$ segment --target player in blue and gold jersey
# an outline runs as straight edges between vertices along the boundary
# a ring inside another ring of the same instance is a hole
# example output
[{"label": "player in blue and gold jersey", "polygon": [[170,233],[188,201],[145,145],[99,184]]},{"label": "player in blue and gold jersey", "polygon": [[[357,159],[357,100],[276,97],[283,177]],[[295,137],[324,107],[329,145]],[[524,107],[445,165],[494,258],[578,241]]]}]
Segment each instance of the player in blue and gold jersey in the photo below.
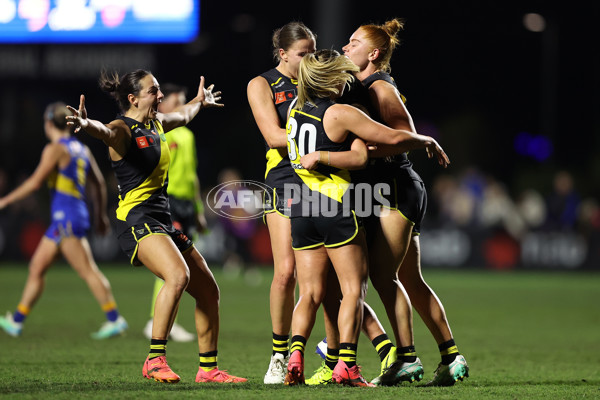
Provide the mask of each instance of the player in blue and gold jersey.
[{"label": "player in blue and gold jersey", "polygon": [[296,281],[294,269],[295,265],[294,255],[292,249],[289,216],[289,204],[291,199],[285,197],[284,185],[293,181],[294,175],[287,153],[287,144],[285,128],[289,106],[296,96],[298,65],[305,54],[314,52],[316,37],[302,22],[291,22],[273,32],[274,59],[279,63],[276,67],[252,79],[248,84],[247,96],[256,122],[265,142],[267,164],[265,174],[265,183],[272,189],[272,193],[266,193],[264,204],[264,220],[269,231],[274,264],[274,272],[270,292],[270,310],[272,326],[272,353],[270,363],[264,378],[264,384],[284,383],[287,361],[289,357],[289,335],[294,304]]},{"label": "player in blue and gold jersey", "polygon": [[[425,213],[427,202],[425,186],[418,174],[414,171],[406,153],[400,153],[395,149],[379,146],[370,156],[375,157],[366,178],[370,183],[385,182],[392,188],[387,199],[391,212],[373,220],[369,234],[370,273],[372,282],[384,304],[396,337],[399,357],[379,379],[382,384],[393,385],[403,380],[410,380],[422,374],[423,368],[415,352],[412,334],[412,303],[436,340],[442,359],[430,384],[438,386],[450,386],[468,375],[468,366],[463,356],[459,353],[450,329],[444,308],[437,296],[424,280],[421,273],[419,239],[420,225]],[[360,69],[356,76],[367,90],[367,99],[361,103],[368,108],[373,118],[390,127],[415,131],[412,119],[405,105],[405,100],[398,90],[390,74],[390,60],[394,49],[399,42],[397,34],[404,26],[403,20],[393,19],[382,25],[367,24],[360,27],[352,34],[348,44],[342,50]]]},{"label": "player in blue and gold jersey", "polygon": [[[295,255],[300,297],[293,314],[291,352],[285,384],[293,385],[304,382],[304,349],[314,323],[317,310],[325,295],[329,261],[333,265],[343,295],[337,320],[340,339],[339,359],[333,371],[333,382],[355,386],[373,386],[364,380],[356,363],[358,336],[360,331],[368,273],[365,236],[354,209],[349,169],[364,167],[367,161],[367,148],[364,142],[352,137],[351,132],[365,141],[392,145],[403,151],[424,147],[442,163],[446,155],[433,139],[404,130],[391,129],[370,119],[366,114],[352,106],[334,103],[333,99],[342,95],[345,86],[354,79],[352,72],[358,72],[358,67],[347,58],[332,50],[322,50],[314,54],[306,54],[299,65],[298,99],[290,114],[287,125],[288,153],[300,187],[300,198],[294,197],[292,201],[291,220],[292,244]],[[354,159],[347,157],[349,151],[355,154]]]},{"label": "player in blue and gold jersey", "polygon": [[85,193],[87,185],[93,195],[89,197],[93,204],[98,232],[105,235],[110,228],[106,211],[106,192],[103,177],[90,150],[75,138],[71,136],[66,117],[71,114],[64,103],[57,102],[49,105],[44,115],[44,127],[46,135],[50,142],[44,149],[39,164],[33,174],[18,187],[0,200],[0,209],[29,195],[41,187],[47,179],[51,194],[51,224],[42,238],[30,262],[28,278],[16,311],[0,318],[0,326],[11,336],[20,336],[25,319],[43,292],[45,281],[45,274],[55,260],[61,253],[70,265],[85,281],[106,315],[107,320],[98,332],[93,333],[92,338],[103,339],[120,334],[127,329],[127,322],[119,313],[108,281],[98,268],[94,260],[89,243],[86,237],[90,228],[90,218]]},{"label": "player in blue and gold jersey", "polygon": [[144,265],[155,275],[165,281],[156,299],[149,355],[143,365],[142,373],[145,378],[171,383],[179,382],[180,377],[171,370],[166,361],[167,338],[174,320],[184,289],[195,299],[195,323],[198,336],[199,356],[199,367],[195,382],[243,382],[247,380],[233,376],[218,368],[217,353],[219,326],[219,288],[204,259],[187,236],[173,227],[170,213],[167,191],[170,154],[165,132],[187,124],[205,107],[220,107],[220,92],[213,93],[213,85],[204,89],[204,77],[201,77],[197,94],[191,101],[169,113],[158,113],[158,106],[164,96],[156,79],[149,71],[137,70],[121,76],[115,73],[109,76],[104,72],[100,79],[101,88],[115,98],[123,114],[108,124],[87,118],[85,99],[81,94],[79,109],[68,107],[75,115],[68,118],[70,124],[101,140],[108,146],[112,165],[119,185],[119,204],[117,210],[117,231],[119,243],[133,265],[138,266]]}]

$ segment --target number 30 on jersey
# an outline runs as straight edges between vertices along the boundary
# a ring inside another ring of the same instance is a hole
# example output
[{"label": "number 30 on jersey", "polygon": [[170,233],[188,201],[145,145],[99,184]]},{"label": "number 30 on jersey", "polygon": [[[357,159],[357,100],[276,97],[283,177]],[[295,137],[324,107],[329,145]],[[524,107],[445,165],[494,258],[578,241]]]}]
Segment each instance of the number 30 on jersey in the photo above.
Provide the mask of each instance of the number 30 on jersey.
[{"label": "number 30 on jersey", "polygon": [[296,119],[290,116],[288,120],[287,127],[288,154],[291,161],[296,161],[298,158],[315,151],[316,147],[317,129],[315,125],[306,122],[298,127],[298,123]]}]

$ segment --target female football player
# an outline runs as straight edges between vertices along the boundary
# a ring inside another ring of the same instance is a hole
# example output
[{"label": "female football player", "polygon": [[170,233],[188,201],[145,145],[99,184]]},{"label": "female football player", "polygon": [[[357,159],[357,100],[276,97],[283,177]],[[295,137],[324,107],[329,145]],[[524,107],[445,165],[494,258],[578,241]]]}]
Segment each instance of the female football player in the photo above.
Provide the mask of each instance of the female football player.
[{"label": "female football player", "polygon": [[167,338],[175,318],[182,293],[186,290],[195,300],[195,323],[198,336],[199,356],[199,367],[195,382],[242,382],[247,380],[233,376],[217,367],[217,350],[219,327],[219,288],[204,259],[187,236],[172,226],[167,193],[170,158],[165,132],[187,124],[194,118],[201,109],[208,107],[221,107],[220,92],[213,93],[213,85],[204,88],[205,77],[201,77],[197,94],[192,100],[169,113],[158,113],[158,105],[164,97],[157,80],[149,71],[137,70],[121,76],[115,73],[109,76],[104,72],[100,79],[101,89],[112,95],[118,104],[122,114],[107,124],[88,118],[84,96],[81,95],[79,108],[68,107],[75,114],[67,118],[70,124],[96,138],[101,140],[108,146],[111,163],[119,185],[119,203],[116,214],[118,240],[122,249],[135,267],[143,265],[165,282],[156,299],[149,355],[144,363],[142,372],[144,377],[162,382],[176,383],[181,378],[171,370],[166,361]]}]

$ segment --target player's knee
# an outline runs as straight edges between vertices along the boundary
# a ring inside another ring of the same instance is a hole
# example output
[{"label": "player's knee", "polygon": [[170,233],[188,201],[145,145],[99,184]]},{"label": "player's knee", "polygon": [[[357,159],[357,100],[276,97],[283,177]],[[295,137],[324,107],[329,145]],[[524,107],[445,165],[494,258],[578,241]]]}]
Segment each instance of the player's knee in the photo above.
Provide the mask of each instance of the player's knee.
[{"label": "player's knee", "polygon": [[367,289],[367,281],[360,280],[360,281],[353,280],[346,282],[341,282],[340,287],[342,291],[342,298],[350,298],[358,300],[364,299],[366,295]]},{"label": "player's knee", "polygon": [[30,278],[43,279],[48,268],[43,265],[36,263],[31,263],[28,268],[29,276]]},{"label": "player's knee", "polygon": [[280,291],[287,292],[294,289],[296,285],[296,278],[293,272],[291,273],[285,273],[275,274],[273,280],[273,286]]},{"label": "player's knee", "polygon": [[190,279],[190,272],[186,269],[175,269],[177,270],[170,271],[168,275],[164,277],[165,285],[172,286],[178,292],[183,292],[187,287],[189,283]]},{"label": "player's knee", "polygon": [[379,293],[386,293],[391,292],[396,290],[396,281],[395,277],[372,274],[371,277],[371,282],[374,289]]},{"label": "player's knee", "polygon": [[315,307],[319,307],[319,305],[323,302],[326,292],[325,287],[321,286],[311,285],[302,289],[300,295],[305,301],[309,302],[311,306]]}]

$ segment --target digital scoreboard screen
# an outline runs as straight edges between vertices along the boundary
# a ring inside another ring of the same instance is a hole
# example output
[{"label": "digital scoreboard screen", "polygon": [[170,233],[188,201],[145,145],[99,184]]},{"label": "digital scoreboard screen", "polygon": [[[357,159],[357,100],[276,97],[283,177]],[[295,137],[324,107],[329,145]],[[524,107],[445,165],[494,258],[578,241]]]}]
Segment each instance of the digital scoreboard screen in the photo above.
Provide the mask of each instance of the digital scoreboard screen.
[{"label": "digital scoreboard screen", "polygon": [[193,41],[199,32],[199,0],[0,0],[0,43],[32,43],[181,43]]}]

